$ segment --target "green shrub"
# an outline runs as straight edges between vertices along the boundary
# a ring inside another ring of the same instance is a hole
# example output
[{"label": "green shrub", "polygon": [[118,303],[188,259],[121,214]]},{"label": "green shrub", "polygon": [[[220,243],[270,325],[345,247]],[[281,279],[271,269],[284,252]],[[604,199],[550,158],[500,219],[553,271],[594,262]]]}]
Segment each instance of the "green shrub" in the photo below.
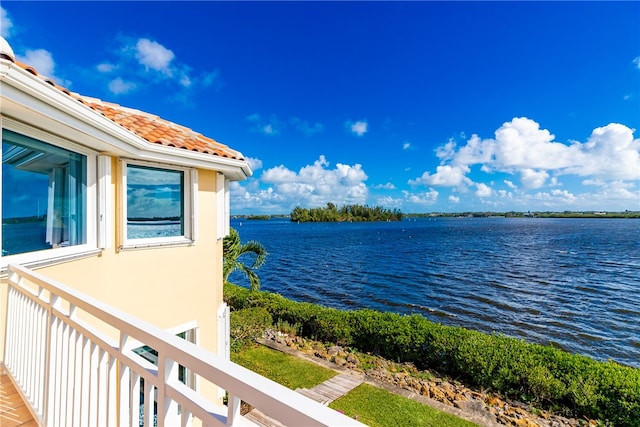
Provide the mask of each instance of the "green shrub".
[{"label": "green shrub", "polygon": [[257,339],[261,337],[266,329],[272,325],[273,321],[269,312],[264,307],[251,307],[232,311],[230,317],[230,326],[231,352],[237,352],[246,346],[252,343]]},{"label": "green shrub", "polygon": [[520,400],[580,418],[585,417],[604,420],[617,426],[640,427],[640,369],[622,366],[613,362],[600,362],[584,356],[568,353],[552,347],[528,343],[522,340],[495,334],[487,334],[458,327],[446,326],[432,322],[420,315],[402,315],[371,310],[342,311],[307,303],[299,303],[271,293],[255,292],[233,285],[225,285],[225,300],[234,309],[260,308],[271,315],[274,321],[296,325],[300,334],[308,338],[335,343],[378,355],[390,360],[414,363],[418,368],[433,370],[457,379],[469,385],[493,390],[508,398]]}]

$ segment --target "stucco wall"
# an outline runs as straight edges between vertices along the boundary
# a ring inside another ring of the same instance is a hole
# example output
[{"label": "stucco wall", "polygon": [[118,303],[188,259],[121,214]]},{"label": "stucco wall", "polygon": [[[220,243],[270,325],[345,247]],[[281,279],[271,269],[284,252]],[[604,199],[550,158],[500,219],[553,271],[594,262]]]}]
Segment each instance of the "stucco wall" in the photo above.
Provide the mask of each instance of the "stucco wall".
[{"label": "stucco wall", "polygon": [[[165,247],[129,250],[119,250],[117,239],[117,213],[120,209],[115,202],[110,217],[114,221],[112,229],[114,234],[111,248],[103,250],[101,255],[47,267],[37,270],[47,276],[161,328],[168,329],[196,321],[198,328],[199,346],[217,353],[217,325],[216,312],[222,302],[222,241],[217,239],[216,226],[216,173],[212,171],[198,170],[197,220],[198,236],[196,243],[191,246]],[[117,172],[116,159],[112,159],[112,193],[117,200],[120,179]],[[215,399],[214,388],[203,386],[210,389],[206,394]]]}]

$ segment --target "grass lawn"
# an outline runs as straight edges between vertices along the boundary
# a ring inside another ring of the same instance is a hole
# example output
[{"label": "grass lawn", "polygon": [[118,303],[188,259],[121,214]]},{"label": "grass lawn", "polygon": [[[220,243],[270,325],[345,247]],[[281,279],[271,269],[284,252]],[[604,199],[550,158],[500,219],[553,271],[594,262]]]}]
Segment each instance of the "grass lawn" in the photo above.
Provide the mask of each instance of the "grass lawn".
[{"label": "grass lawn", "polygon": [[334,409],[341,411],[350,417],[358,416],[359,421],[373,427],[397,427],[404,426],[411,427],[422,426],[455,427],[472,427],[476,424],[463,420],[414,401],[367,384],[362,384],[346,395],[333,402],[329,406]]},{"label": "grass lawn", "polygon": [[294,390],[298,388],[311,388],[327,380],[336,375],[336,372],[325,368],[308,361],[288,355],[261,345],[245,349],[238,353],[231,353],[231,359],[232,361],[264,376],[289,388]]},{"label": "grass lawn", "polygon": [[[476,425],[401,396],[389,392],[366,384],[362,384],[344,396],[329,405],[333,409],[339,410],[351,417],[357,416],[360,421],[372,427],[399,427],[403,426],[410,427],[428,426],[449,427],[472,427]],[[264,346],[254,346],[243,350],[239,353],[232,353],[231,360],[241,365],[294,390],[298,388],[311,388],[335,376],[335,372],[305,360],[291,356]]]}]

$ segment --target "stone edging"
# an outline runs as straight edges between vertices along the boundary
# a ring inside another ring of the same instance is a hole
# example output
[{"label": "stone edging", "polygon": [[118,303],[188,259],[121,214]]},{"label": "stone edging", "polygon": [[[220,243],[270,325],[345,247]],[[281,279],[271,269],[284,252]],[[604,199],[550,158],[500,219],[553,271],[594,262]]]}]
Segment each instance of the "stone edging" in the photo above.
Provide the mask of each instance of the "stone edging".
[{"label": "stone edging", "polygon": [[[441,403],[437,401],[377,379],[368,375],[364,374],[364,382],[368,384],[388,391],[427,405],[439,410],[486,427],[498,427],[501,425],[489,418],[487,411],[481,410],[485,413],[470,413],[461,409]],[[280,343],[274,340],[260,339],[256,341],[265,346],[292,356],[304,359],[313,363],[343,374],[362,375],[362,373],[357,373],[350,369],[336,364],[328,360],[317,357]]]},{"label": "stone edging", "polygon": [[[324,344],[268,330],[262,339],[256,340],[261,344],[273,349],[311,362],[341,373],[348,373],[352,375],[365,375],[365,382],[369,384],[427,405],[439,410],[485,427],[492,427],[508,425],[527,427],[563,427],[596,426],[596,421],[571,419],[552,414],[545,411],[537,411],[540,415],[533,414],[528,405],[504,400],[490,394],[474,391],[461,385],[438,379],[431,381],[418,379],[406,373],[387,370],[388,364],[404,366],[383,360],[378,368],[364,372],[359,367],[359,362],[353,354],[346,354],[344,349],[334,346],[327,350]],[[312,354],[300,349],[310,345]]]}]

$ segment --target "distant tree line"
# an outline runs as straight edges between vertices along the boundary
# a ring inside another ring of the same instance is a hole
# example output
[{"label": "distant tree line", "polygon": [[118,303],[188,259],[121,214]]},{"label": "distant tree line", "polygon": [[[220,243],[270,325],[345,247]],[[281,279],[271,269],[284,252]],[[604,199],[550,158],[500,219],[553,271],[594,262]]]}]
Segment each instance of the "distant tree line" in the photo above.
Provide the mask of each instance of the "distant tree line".
[{"label": "distant tree line", "polygon": [[528,217],[543,218],[640,218],[640,211],[627,211],[621,212],[591,211],[565,211],[561,212],[547,211],[542,212],[538,211],[520,212],[513,211],[505,212],[469,212],[447,213],[440,212],[436,213],[413,213],[405,215],[412,218],[427,217],[497,217],[520,218]]},{"label": "distant tree line", "polygon": [[126,221],[137,222],[162,221],[180,221],[182,217],[178,216],[164,217],[153,216],[155,217],[128,217]]},{"label": "distant tree line", "polygon": [[3,224],[15,224],[32,223],[41,222],[46,220],[46,215],[39,215],[39,216],[17,217],[9,218],[5,218],[2,220]]},{"label": "distant tree line", "polygon": [[391,210],[378,206],[372,207],[360,205],[345,205],[339,208],[334,203],[327,203],[326,207],[313,208],[309,209],[305,208],[297,207],[291,212],[290,219],[293,222],[359,222],[382,221],[398,221],[402,220],[403,215],[400,210],[396,209]]},{"label": "distant tree line", "polygon": [[272,217],[269,215],[249,215],[245,217],[248,220],[268,220]]}]

